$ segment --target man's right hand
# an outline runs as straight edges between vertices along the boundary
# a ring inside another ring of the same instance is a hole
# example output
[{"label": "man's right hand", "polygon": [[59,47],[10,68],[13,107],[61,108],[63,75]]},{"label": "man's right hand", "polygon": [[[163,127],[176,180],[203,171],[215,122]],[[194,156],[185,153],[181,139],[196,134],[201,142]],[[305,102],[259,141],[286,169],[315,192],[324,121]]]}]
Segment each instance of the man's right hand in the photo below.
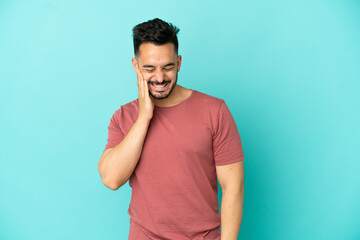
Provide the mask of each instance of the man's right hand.
[{"label": "man's right hand", "polygon": [[139,100],[139,108],[138,119],[143,120],[151,120],[153,116],[154,107],[154,103],[152,98],[149,94],[148,83],[148,81],[144,79],[139,69],[136,69],[137,77],[137,81]]},{"label": "man's right hand", "polygon": [[137,78],[137,82],[139,93],[139,111],[137,119],[125,136],[115,147],[105,150],[99,161],[98,170],[101,176],[103,184],[109,188],[115,190],[125,184],[130,178],[138,163],[142,152],[143,146],[150,122],[153,116],[154,106],[153,98],[149,94],[148,85],[148,81],[144,80],[143,76],[140,71],[136,68]]}]

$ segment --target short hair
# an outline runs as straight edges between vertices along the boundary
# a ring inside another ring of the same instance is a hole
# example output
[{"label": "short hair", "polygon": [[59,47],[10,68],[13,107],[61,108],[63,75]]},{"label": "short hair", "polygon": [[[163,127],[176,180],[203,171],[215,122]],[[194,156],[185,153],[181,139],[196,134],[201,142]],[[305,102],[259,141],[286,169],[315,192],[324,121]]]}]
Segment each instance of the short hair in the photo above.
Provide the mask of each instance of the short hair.
[{"label": "short hair", "polygon": [[139,52],[139,48],[142,43],[152,43],[158,46],[163,45],[169,43],[173,43],[174,45],[175,53],[178,54],[178,44],[177,33],[181,30],[170,23],[168,23],[158,18],[154,18],[154,19],[141,23],[137,25],[132,29],[133,33],[133,37],[134,51],[136,57],[138,57]]}]

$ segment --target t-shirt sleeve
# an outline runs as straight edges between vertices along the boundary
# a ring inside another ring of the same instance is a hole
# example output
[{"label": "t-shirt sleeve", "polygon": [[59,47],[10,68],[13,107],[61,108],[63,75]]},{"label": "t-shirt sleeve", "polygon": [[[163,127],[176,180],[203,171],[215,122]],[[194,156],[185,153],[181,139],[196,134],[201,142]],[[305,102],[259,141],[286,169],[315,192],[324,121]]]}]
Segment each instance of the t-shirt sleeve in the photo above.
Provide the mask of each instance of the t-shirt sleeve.
[{"label": "t-shirt sleeve", "polygon": [[242,147],[240,136],[234,119],[224,100],[221,104],[217,117],[216,121],[215,132],[213,138],[213,146],[215,165],[218,166],[229,164],[241,161],[245,158]]},{"label": "t-shirt sleeve", "polygon": [[117,144],[121,142],[124,137],[124,134],[120,127],[119,122],[119,118],[121,110],[121,107],[119,110],[114,113],[110,121],[108,128],[108,136],[107,143],[104,150],[105,151],[106,149],[115,147]]}]

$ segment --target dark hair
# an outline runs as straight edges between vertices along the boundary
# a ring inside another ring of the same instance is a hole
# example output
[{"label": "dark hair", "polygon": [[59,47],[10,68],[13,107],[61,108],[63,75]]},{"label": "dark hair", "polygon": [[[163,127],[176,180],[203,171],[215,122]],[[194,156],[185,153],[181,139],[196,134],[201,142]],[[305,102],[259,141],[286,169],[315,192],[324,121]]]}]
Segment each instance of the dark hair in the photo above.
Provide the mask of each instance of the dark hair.
[{"label": "dark hair", "polygon": [[168,43],[173,43],[176,54],[178,54],[178,44],[177,33],[181,30],[170,23],[168,23],[156,17],[155,19],[144,22],[137,25],[133,28],[133,36],[134,52],[137,57],[139,53],[139,48],[142,43],[152,43],[158,46]]}]

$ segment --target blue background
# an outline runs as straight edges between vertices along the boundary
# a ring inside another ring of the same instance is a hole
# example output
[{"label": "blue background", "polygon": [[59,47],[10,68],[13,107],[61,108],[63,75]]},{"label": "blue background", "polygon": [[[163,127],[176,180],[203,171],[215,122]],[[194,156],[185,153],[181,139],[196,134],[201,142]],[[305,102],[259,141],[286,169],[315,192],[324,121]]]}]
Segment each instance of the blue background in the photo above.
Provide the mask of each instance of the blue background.
[{"label": "blue background", "polygon": [[297,240],[304,239],[351,240],[360,239],[360,177],[359,173],[360,113],[360,2],[355,0],[249,1],[69,1],[4,1],[0,2],[0,129],[1,133],[0,200],[0,239],[12,240],[19,239],[127,239],[129,228],[128,207],[132,191],[128,183],[115,192],[103,186],[97,168],[98,161],[106,144],[108,124],[112,115],[121,105],[137,98],[136,75],[131,64],[133,53],[131,28],[139,23],[158,17],[179,26],[179,52],[183,58],[178,84],[224,99],[234,116],[242,139],[245,156],[245,194],[243,219],[238,239]]}]

